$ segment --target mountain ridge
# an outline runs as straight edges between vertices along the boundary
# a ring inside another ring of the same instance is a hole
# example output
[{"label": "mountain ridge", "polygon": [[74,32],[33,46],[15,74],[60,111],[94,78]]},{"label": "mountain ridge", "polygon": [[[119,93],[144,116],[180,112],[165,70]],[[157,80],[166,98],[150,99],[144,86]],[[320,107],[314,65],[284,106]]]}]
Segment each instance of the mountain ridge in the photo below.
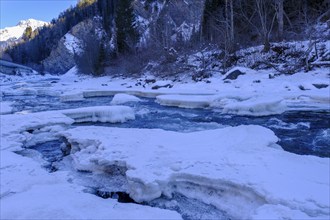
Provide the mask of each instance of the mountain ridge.
[{"label": "mountain ridge", "polygon": [[31,27],[33,31],[38,28],[45,26],[43,25],[48,25],[51,23],[43,21],[30,18],[31,19],[21,20],[16,24],[18,25],[2,28],[4,29],[0,29],[0,41],[17,40],[22,37],[24,32],[27,27]]}]

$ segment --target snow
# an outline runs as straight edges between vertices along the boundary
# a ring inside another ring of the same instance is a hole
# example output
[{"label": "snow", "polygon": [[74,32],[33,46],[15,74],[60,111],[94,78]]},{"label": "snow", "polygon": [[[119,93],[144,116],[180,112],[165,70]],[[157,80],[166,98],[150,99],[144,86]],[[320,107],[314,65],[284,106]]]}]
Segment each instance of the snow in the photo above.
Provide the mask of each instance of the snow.
[{"label": "snow", "polygon": [[[163,195],[171,198],[172,193],[180,193],[188,197],[200,200],[207,204],[211,204],[224,211],[234,218],[249,219],[255,215],[261,215],[266,208],[271,212],[283,217],[292,209],[301,216],[317,217],[329,215],[330,194],[329,181],[330,161],[326,159],[310,156],[297,155],[280,150],[276,145],[278,139],[271,130],[258,126],[245,126],[231,127],[214,130],[189,133],[181,133],[152,129],[129,129],[94,127],[80,127],[68,130],[62,133],[72,145],[71,154],[76,170],[96,171],[110,165],[127,168],[126,174],[129,185],[130,196],[137,201],[150,201]],[[280,209],[275,205],[280,205],[284,207]],[[282,209],[288,211],[281,214]]]},{"label": "snow", "polygon": [[138,102],[142,100],[136,97],[136,96],[125,94],[119,93],[121,94],[116,94],[113,98],[110,104],[113,105],[117,105],[124,104],[128,102]]},{"label": "snow", "polygon": [[135,118],[134,110],[130,107],[126,106],[96,106],[92,107],[79,108],[75,109],[63,110],[61,112],[69,117],[73,119],[78,123],[83,122],[95,122],[99,121],[100,122],[121,123],[125,122],[128,120],[134,120]]},{"label": "snow", "polygon": [[11,102],[0,102],[0,115],[7,114],[13,113],[12,112],[13,110],[11,106],[13,103]]},{"label": "snow", "polygon": [[71,34],[69,33],[67,33],[64,37],[65,41],[64,44],[66,48],[71,52],[69,53],[76,54],[80,54],[82,51],[81,46],[82,48],[82,44],[80,40]]},{"label": "snow", "polygon": [[[1,219],[139,219],[143,216],[144,219],[181,219],[180,215],[172,211],[163,210],[146,206],[142,206],[133,204],[127,204],[119,203],[114,200],[105,200],[84,192],[68,184],[58,184],[50,183],[46,185],[37,184],[33,186],[28,190],[22,193],[5,198],[2,204]],[[31,202],[31,198],[33,198],[33,202]]]}]

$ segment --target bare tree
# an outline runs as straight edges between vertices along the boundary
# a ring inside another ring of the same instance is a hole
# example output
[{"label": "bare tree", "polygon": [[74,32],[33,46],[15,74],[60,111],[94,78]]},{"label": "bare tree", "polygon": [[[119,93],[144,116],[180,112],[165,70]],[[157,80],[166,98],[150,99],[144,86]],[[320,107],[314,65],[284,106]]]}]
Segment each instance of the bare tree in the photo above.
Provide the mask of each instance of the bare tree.
[{"label": "bare tree", "polygon": [[[242,0],[240,2],[240,8],[241,14],[245,19],[258,33],[262,39],[264,46],[263,52],[268,52],[270,49],[270,35],[273,29],[274,24],[276,16],[276,14],[273,5],[273,0],[253,0],[252,4],[249,2]],[[247,11],[251,11],[249,13],[245,12]]]}]

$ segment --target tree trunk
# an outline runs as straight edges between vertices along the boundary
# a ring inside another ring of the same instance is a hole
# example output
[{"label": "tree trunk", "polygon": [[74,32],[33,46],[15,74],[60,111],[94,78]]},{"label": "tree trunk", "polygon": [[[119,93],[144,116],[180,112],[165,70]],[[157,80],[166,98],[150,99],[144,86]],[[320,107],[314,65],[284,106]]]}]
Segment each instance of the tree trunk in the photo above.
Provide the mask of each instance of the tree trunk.
[{"label": "tree trunk", "polygon": [[270,45],[269,38],[267,37],[265,37],[264,41],[264,45],[263,52],[267,53],[268,52],[270,51]]},{"label": "tree trunk", "polygon": [[233,4],[233,0],[230,0],[230,15],[231,19],[230,17],[231,34],[231,43],[234,43],[235,40],[234,36],[235,38],[234,33],[234,19]]},{"label": "tree trunk", "polygon": [[284,11],[283,6],[283,1],[285,0],[277,0],[277,8],[278,8],[277,12],[278,28],[278,37],[281,42],[283,39],[283,29],[284,25],[283,20]]}]

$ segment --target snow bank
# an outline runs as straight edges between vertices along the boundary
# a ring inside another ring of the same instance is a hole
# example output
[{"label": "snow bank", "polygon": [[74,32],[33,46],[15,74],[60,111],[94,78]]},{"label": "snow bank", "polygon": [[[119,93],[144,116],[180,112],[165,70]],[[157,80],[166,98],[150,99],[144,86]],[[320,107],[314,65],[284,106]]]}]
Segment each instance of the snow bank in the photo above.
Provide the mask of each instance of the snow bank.
[{"label": "snow bank", "polygon": [[83,122],[100,122],[121,123],[125,122],[128,120],[134,120],[135,118],[134,110],[132,108],[125,106],[96,106],[94,107],[89,107],[73,109],[66,110],[62,110],[61,113],[62,113],[73,119],[78,123]]},{"label": "snow bank", "polygon": [[266,97],[255,97],[253,98],[239,102],[235,101],[229,103],[224,106],[223,113],[234,114],[242,115],[263,116],[278,114],[279,114],[283,113],[286,109],[286,107],[284,103],[283,104],[283,99],[278,98]]},{"label": "snow bank", "polygon": [[156,102],[162,105],[167,106],[173,106],[187,108],[204,108],[209,106],[211,101],[212,100],[214,96],[202,95],[160,95],[156,97]]},{"label": "snow bank", "polygon": [[[240,126],[213,130],[189,133],[181,133],[152,129],[129,129],[89,127],[71,129],[62,133],[72,145],[71,154],[76,169],[90,171],[99,171],[111,165],[125,168],[129,186],[129,195],[137,201],[150,201],[163,195],[169,198],[175,193],[180,193],[190,198],[197,199],[227,212],[230,217],[237,219],[250,219],[254,216],[261,216],[267,204],[267,209],[281,218],[286,217],[288,212],[295,212],[300,214],[288,216],[305,216],[318,218],[329,215],[330,193],[329,183],[330,161],[327,159],[310,156],[297,155],[274,148],[278,139],[271,130],[258,126]],[[282,212],[283,208],[279,209],[277,205],[282,205],[286,211]]]},{"label": "snow bank", "polygon": [[13,103],[14,102],[0,102],[0,115],[7,114],[8,114],[12,113],[13,109],[11,106]]},{"label": "snow bank", "polygon": [[138,102],[142,100],[132,95],[125,94],[121,93],[122,94],[116,94],[113,98],[110,104],[113,105],[118,105],[123,104],[129,102]]}]

